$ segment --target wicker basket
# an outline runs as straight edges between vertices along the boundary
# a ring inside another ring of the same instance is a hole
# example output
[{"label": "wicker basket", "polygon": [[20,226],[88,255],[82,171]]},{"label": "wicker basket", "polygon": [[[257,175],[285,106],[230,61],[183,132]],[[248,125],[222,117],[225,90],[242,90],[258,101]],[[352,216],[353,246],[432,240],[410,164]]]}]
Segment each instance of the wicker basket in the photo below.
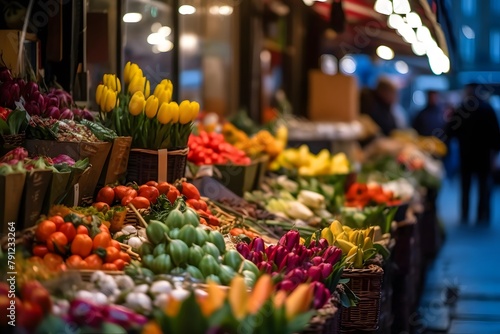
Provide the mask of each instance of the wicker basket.
[{"label": "wicker basket", "polygon": [[170,151],[164,150],[131,149],[127,169],[127,181],[142,184],[152,180],[159,181],[165,181],[172,183],[179,179],[183,178],[185,175],[187,160],[188,148]]},{"label": "wicker basket", "polygon": [[24,146],[25,140],[26,139],[25,134],[16,134],[12,135],[4,135],[0,136],[0,156],[2,156],[14,148]]},{"label": "wicker basket", "polygon": [[364,331],[374,331],[378,329],[379,325],[382,285],[384,272],[382,268],[371,264],[367,269],[345,269],[342,278],[349,278],[348,286],[356,295],[359,299],[357,306],[346,308],[342,308],[341,325],[341,333],[350,333]]},{"label": "wicker basket", "polygon": [[337,306],[339,306],[339,302],[337,294],[334,294],[328,303],[323,306],[319,311],[318,309],[318,314],[313,317],[308,325],[300,334],[340,334],[341,316],[341,309]]}]

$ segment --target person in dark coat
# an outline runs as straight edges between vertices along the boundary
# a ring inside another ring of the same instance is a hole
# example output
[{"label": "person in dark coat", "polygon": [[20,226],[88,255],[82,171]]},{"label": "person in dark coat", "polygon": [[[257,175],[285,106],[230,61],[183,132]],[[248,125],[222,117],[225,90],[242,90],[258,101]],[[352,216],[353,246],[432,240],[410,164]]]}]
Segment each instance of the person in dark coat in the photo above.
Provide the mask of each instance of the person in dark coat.
[{"label": "person in dark coat", "polygon": [[375,123],[379,126],[383,134],[387,136],[394,130],[397,129],[397,123],[392,111],[393,106],[397,100],[398,92],[396,87],[387,79],[382,78],[379,81],[374,91],[364,89],[361,93],[360,109],[361,113],[366,114],[372,118]]},{"label": "person in dark coat", "polygon": [[447,123],[445,119],[445,111],[444,107],[440,103],[439,98],[439,93],[436,91],[428,91],[427,106],[422,110],[418,114],[414,120],[412,126],[420,135],[425,136],[434,136],[436,132],[436,129],[445,130]]},{"label": "person in dark coat", "polygon": [[460,149],[461,183],[462,222],[467,223],[469,215],[469,197],[472,178],[476,176],[479,184],[479,199],[477,217],[478,223],[488,223],[490,219],[490,208],[492,177],[492,169],[494,153],[500,149],[500,130],[497,118],[493,108],[487,101],[488,93],[483,85],[475,84],[468,84],[465,90],[465,96],[462,103],[453,113],[448,124],[448,134],[450,138],[457,137]]}]

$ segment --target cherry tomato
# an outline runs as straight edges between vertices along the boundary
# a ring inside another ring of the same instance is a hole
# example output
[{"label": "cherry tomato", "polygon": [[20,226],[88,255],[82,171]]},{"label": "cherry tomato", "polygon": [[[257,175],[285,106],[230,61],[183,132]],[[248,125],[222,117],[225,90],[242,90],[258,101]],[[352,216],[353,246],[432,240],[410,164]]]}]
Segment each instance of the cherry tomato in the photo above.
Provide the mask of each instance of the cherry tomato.
[{"label": "cherry tomato", "polygon": [[57,266],[58,266],[64,262],[62,257],[54,253],[48,253],[44,256],[43,261],[48,268],[53,270],[57,268]]},{"label": "cherry tomato", "polygon": [[121,250],[121,246],[119,242],[116,240],[112,239],[110,243],[110,247],[111,246],[117,249],[117,250]]},{"label": "cherry tomato", "polygon": [[106,263],[102,265],[102,270],[109,271],[117,271],[119,270],[117,266],[113,263]]},{"label": "cherry tomato", "polygon": [[124,206],[128,206],[128,204],[136,197],[129,196],[125,196],[121,201],[121,205]]},{"label": "cherry tomato", "polygon": [[111,241],[111,237],[109,233],[104,232],[100,232],[94,237],[93,242],[93,250],[95,250],[98,248],[102,248],[106,249],[109,245]]},{"label": "cherry tomato", "polygon": [[131,262],[131,258],[129,254],[124,252],[120,252],[120,259],[124,261],[125,263],[129,263]]},{"label": "cherry tomato", "polygon": [[93,241],[90,237],[90,236],[83,234],[77,234],[74,240],[71,245],[71,252],[72,254],[81,256],[83,258],[87,257],[91,253],[93,246]]}]

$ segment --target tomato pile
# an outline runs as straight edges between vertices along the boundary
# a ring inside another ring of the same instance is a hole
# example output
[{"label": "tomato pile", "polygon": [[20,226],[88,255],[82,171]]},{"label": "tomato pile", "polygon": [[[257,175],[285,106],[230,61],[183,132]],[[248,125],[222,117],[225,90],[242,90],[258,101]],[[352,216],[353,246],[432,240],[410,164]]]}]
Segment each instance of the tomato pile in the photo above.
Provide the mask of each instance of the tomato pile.
[{"label": "tomato pile", "polygon": [[346,207],[362,207],[368,206],[379,205],[396,206],[401,204],[401,200],[394,196],[394,193],[391,191],[384,190],[381,185],[373,183],[368,184],[362,183],[353,183],[349,188],[345,196],[346,201],[345,204]]},{"label": "tomato pile", "polygon": [[33,260],[37,260],[41,261],[50,269],[54,270],[77,269],[107,270],[112,271],[123,270],[126,264],[130,263],[131,259],[129,254],[121,250],[121,246],[119,242],[112,239],[109,230],[106,225],[92,218],[83,217],[76,214],[70,214],[64,218],[60,216],[53,216],[40,222],[37,226],[35,233],[36,242],[32,248]]},{"label": "tomato pile", "polygon": [[225,141],[223,134],[216,133],[214,132],[208,133],[204,131],[200,131],[199,135],[190,135],[188,142],[189,151],[187,160],[197,165],[211,165],[218,164],[220,165],[230,163],[238,165],[248,165],[252,162],[245,152]]}]

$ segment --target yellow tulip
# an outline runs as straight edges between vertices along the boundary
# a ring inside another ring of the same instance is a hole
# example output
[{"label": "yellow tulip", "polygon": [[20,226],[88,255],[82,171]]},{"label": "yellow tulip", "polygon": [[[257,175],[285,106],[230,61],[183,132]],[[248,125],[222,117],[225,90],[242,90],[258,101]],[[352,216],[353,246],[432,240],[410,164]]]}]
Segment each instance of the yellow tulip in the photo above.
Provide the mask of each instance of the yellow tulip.
[{"label": "yellow tulip", "polygon": [[181,124],[185,124],[189,123],[192,119],[191,110],[191,106],[189,101],[187,100],[185,100],[181,102],[179,106],[179,121]]},{"label": "yellow tulip", "polygon": [[100,105],[101,97],[102,99],[103,94],[102,94],[105,87],[103,84],[99,84],[96,89],[95,100],[96,98],[96,103]]},{"label": "yellow tulip", "polygon": [[193,101],[190,103],[191,111],[191,120],[194,121],[197,119],[200,110],[200,106],[198,102]]},{"label": "yellow tulip", "polygon": [[130,100],[129,105],[129,112],[134,116],[136,116],[142,113],[144,109],[146,103],[144,95],[142,91],[139,91],[135,92]]},{"label": "yellow tulip", "polygon": [[154,94],[158,97],[161,106],[162,103],[170,103],[172,98],[172,91],[167,89],[163,89],[165,90],[161,90],[159,95]]},{"label": "yellow tulip", "polygon": [[161,84],[158,84],[155,88],[153,95],[156,95],[154,96],[159,97],[164,90],[165,90],[165,86],[160,83]]},{"label": "yellow tulip", "polygon": [[173,91],[173,85],[171,81],[167,79],[163,79],[160,83],[163,87],[165,87],[166,91],[168,88],[168,90]]},{"label": "yellow tulip", "polygon": [[162,332],[161,328],[156,321],[149,321],[143,328],[141,332],[141,334],[162,334]]},{"label": "yellow tulip", "polygon": [[157,113],[158,109],[159,102],[157,98],[153,95],[151,95],[146,101],[145,110],[146,116],[151,119],[155,117]]},{"label": "yellow tulip", "polygon": [[128,61],[124,69],[124,83],[129,84],[135,76],[143,76],[143,72],[142,71],[137,64],[129,62]]},{"label": "yellow tulip", "polygon": [[182,305],[183,301],[178,300],[169,296],[168,301],[164,310],[165,314],[169,317],[176,317],[178,314]]},{"label": "yellow tulip", "polygon": [[288,297],[285,302],[286,318],[290,320],[294,318],[298,315],[302,313],[306,312],[310,309],[313,298],[313,291],[309,284],[300,284]]},{"label": "yellow tulip", "polygon": [[232,279],[229,291],[229,301],[231,308],[232,312],[236,319],[240,320],[244,318],[247,314],[248,308],[248,293],[246,285],[242,276],[236,276]]},{"label": "yellow tulip", "polygon": [[146,80],[146,82],[144,90],[144,94],[147,99],[150,95],[150,81],[148,80]]},{"label": "yellow tulip", "polygon": [[202,299],[203,300],[198,300],[201,310],[204,316],[208,317],[214,312],[218,310],[223,306],[226,299],[227,294],[226,290],[220,287],[215,283],[213,281],[209,281],[207,289],[208,296]]},{"label": "yellow tulip", "polygon": [[255,314],[261,309],[265,302],[269,299],[271,295],[273,290],[273,286],[272,279],[270,275],[262,275],[258,280],[255,285],[253,290],[249,301],[248,310],[250,314]]},{"label": "yellow tulip", "polygon": [[116,75],[109,74],[105,74],[103,78],[103,82],[106,86],[114,91],[119,92],[121,91],[121,85],[120,81],[117,77]]},{"label": "yellow tulip", "polygon": [[172,122],[173,116],[172,111],[171,113],[171,108],[169,103],[162,103],[158,111],[157,116],[158,121],[162,124],[167,124]]},{"label": "yellow tulip", "polygon": [[285,301],[286,301],[287,295],[286,291],[282,290],[279,290],[275,295],[273,301],[274,307],[276,308],[280,308],[284,305]]},{"label": "yellow tulip", "polygon": [[113,110],[117,103],[117,92],[114,91],[110,89],[108,89],[107,93],[106,91],[105,102],[105,107],[104,111],[107,112],[109,112]]},{"label": "yellow tulip", "polygon": [[107,93],[109,90],[110,89],[106,86],[104,86],[101,91],[99,101],[98,101],[100,109],[104,111],[105,111],[106,107],[106,101]]},{"label": "yellow tulip", "polygon": [[178,123],[179,121],[179,115],[180,117],[179,104],[178,106],[177,102],[170,102],[169,105],[170,111],[172,115],[172,123]]},{"label": "yellow tulip", "polygon": [[140,76],[135,76],[130,83],[128,87],[128,92],[132,95],[136,92],[140,91],[141,92],[145,95],[144,92],[147,80],[146,77]]}]

